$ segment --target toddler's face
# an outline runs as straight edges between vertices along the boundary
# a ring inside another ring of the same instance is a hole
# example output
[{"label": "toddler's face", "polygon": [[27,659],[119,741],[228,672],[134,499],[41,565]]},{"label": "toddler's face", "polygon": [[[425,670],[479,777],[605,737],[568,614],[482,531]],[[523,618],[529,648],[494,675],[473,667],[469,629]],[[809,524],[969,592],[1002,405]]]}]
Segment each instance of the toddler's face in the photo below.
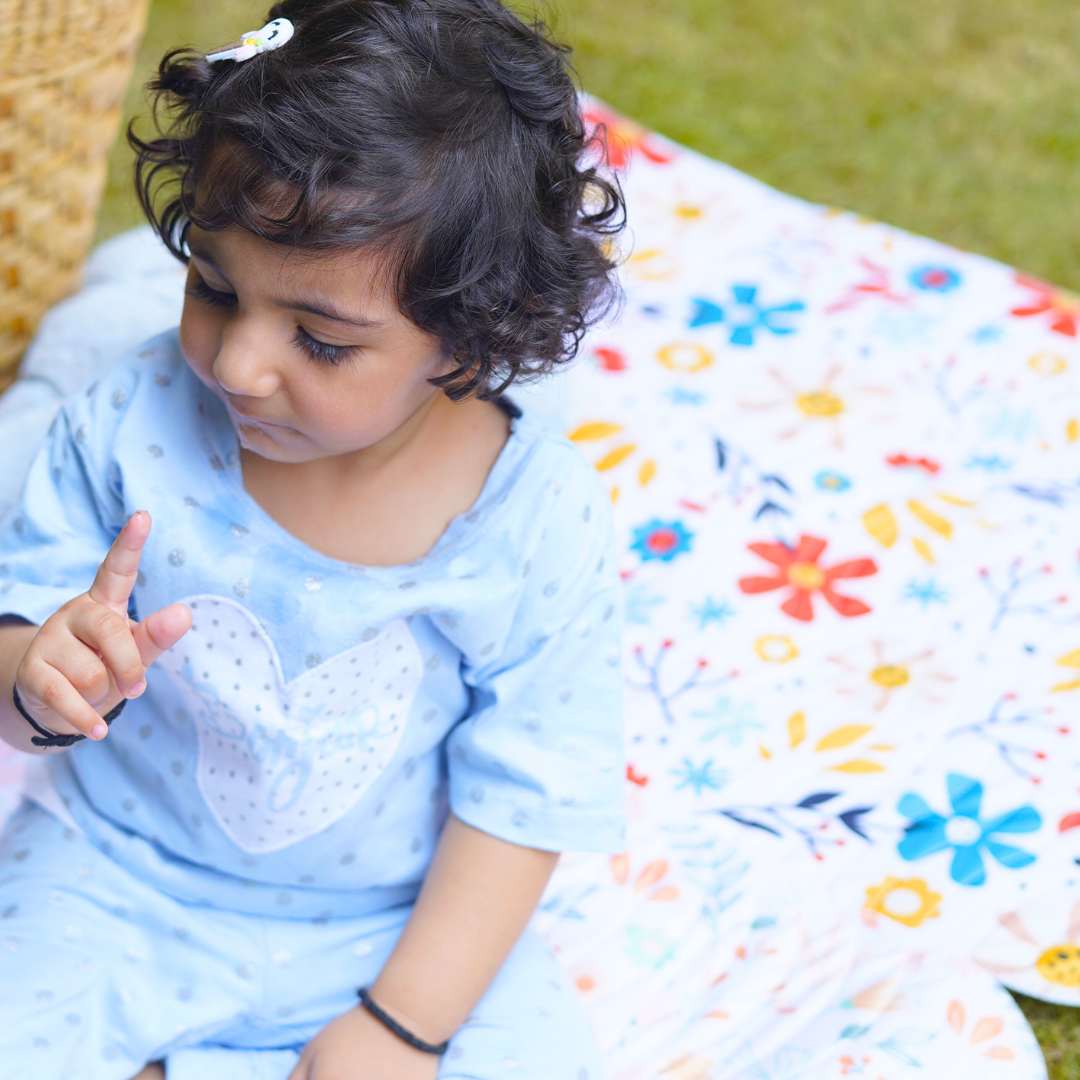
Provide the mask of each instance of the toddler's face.
[{"label": "toddler's face", "polygon": [[[440,355],[437,338],[422,331],[399,312],[369,257],[352,253],[328,255],[317,260],[290,256],[289,251],[238,227],[210,233],[192,226],[187,235],[191,252],[180,331],[181,350],[194,373],[227,407],[243,446],[258,456],[280,463],[303,463],[343,455],[340,464],[361,463],[374,467],[407,443],[431,410],[456,404],[425,381],[457,366]],[[370,327],[332,317],[372,322]]]}]

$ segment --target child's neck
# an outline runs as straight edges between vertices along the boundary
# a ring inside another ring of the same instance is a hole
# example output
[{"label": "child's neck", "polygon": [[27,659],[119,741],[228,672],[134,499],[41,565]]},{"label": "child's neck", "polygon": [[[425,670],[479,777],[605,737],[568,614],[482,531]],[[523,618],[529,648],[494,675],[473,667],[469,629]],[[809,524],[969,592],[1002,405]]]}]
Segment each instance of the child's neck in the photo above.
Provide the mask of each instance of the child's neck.
[{"label": "child's neck", "polygon": [[341,561],[369,565],[394,565],[419,559],[435,544],[453,518],[469,509],[480,495],[490,471],[509,437],[509,421],[504,411],[492,401],[472,399],[456,404],[440,394],[448,404],[426,414],[428,423],[417,428],[411,439],[400,442],[396,454],[384,454],[376,467],[365,461],[365,468],[326,467],[323,461],[298,465],[278,464],[241,448],[241,463],[245,489],[277,523],[314,549]]}]

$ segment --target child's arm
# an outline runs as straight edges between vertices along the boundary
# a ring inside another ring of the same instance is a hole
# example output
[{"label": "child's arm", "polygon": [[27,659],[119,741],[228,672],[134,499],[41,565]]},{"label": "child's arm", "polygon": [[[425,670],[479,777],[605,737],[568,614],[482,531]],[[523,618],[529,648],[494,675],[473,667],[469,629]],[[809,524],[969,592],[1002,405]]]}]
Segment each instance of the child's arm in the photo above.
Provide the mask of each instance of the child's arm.
[{"label": "child's arm", "polygon": [[451,812],[411,915],[395,947],[370,991],[374,1001],[422,1039],[437,1044],[453,1036],[482,996],[532,916],[559,859],[560,853],[515,845],[466,824]]},{"label": "child's arm", "polygon": [[40,629],[38,625],[19,620],[13,616],[0,616],[0,740],[16,750],[28,753],[48,753],[49,749],[33,745],[30,740],[36,733],[16,709],[11,695],[17,669],[30,644]]}]

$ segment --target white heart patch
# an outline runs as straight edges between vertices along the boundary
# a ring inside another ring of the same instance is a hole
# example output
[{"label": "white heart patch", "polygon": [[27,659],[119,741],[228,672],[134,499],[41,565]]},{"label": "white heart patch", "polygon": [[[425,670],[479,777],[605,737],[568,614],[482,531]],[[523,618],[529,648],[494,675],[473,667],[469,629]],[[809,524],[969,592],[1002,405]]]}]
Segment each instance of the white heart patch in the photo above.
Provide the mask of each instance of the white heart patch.
[{"label": "white heart patch", "polygon": [[264,853],[283,849],[328,827],[353,808],[390,761],[400,742],[424,670],[420,650],[404,619],[392,620],[373,637],[286,682],[277,650],[256,617],[246,608],[225,596],[201,594],[181,600],[192,608],[193,626],[154,666],[171,674],[174,685],[169,692],[190,714],[198,735],[197,785],[224,832],[245,852]]}]

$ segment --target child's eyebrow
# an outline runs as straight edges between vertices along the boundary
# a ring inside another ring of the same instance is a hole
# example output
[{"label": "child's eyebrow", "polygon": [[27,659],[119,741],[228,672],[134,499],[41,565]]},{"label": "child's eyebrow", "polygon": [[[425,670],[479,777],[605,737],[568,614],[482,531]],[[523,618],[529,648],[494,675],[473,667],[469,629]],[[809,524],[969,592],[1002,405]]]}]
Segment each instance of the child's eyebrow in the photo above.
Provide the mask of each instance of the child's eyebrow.
[{"label": "child's eyebrow", "polygon": [[[318,303],[309,300],[280,298],[274,297],[271,301],[278,306],[304,311],[336,321],[346,323],[360,328],[369,329],[381,328],[385,326],[385,322],[345,314],[336,308],[328,301],[320,299]],[[227,280],[226,276],[211,255],[198,242],[192,242],[189,237],[188,244],[189,250],[212,267]]]}]

